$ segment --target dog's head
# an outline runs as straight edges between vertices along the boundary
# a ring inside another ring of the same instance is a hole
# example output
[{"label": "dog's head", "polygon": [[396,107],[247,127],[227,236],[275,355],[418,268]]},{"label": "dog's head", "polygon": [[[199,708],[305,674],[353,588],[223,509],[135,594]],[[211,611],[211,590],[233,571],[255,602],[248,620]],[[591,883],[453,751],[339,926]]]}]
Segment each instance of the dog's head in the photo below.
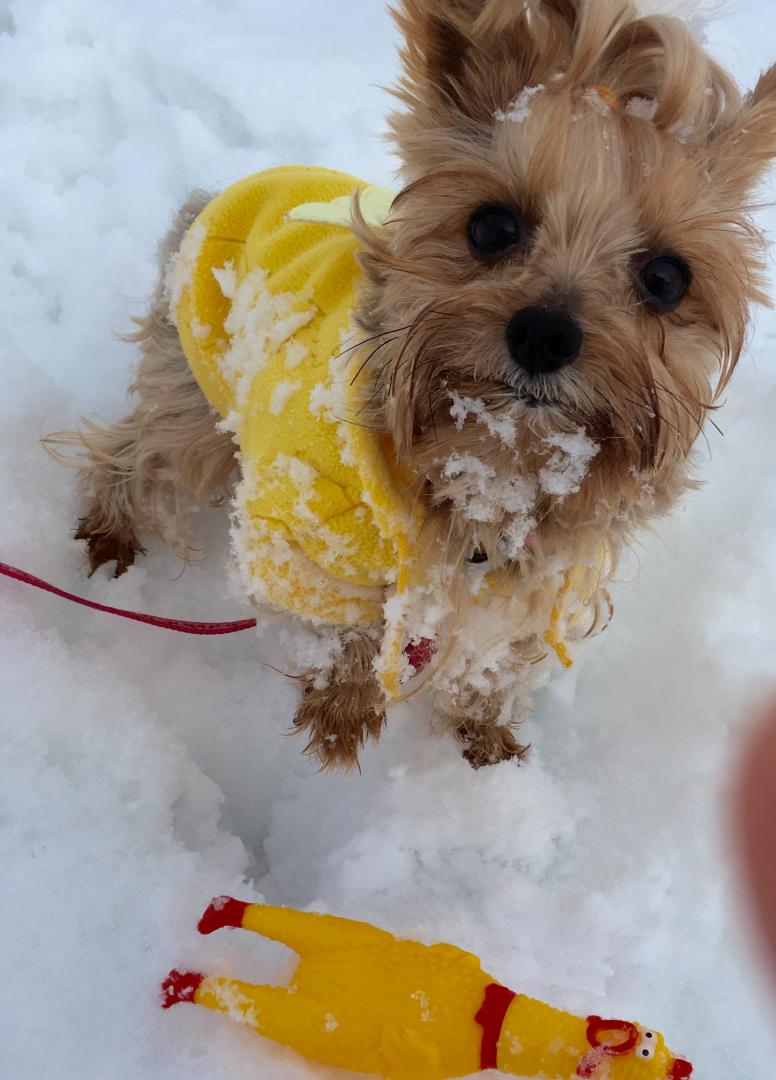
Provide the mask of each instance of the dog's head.
[{"label": "dog's head", "polygon": [[762,245],[748,214],[753,189],[776,151],[776,68],[766,73],[746,100],[679,19],[658,15],[640,17],[629,0],[402,0],[396,17],[405,37],[399,113],[391,121],[406,180],[385,230],[365,235],[364,265],[371,285],[360,311],[363,325],[376,335],[362,379],[369,378],[401,457],[425,481],[430,502],[451,517],[450,535],[459,538],[461,557],[474,546],[517,563],[540,552],[566,551],[575,535],[583,548],[597,531],[620,534],[668,507],[687,482],[686,459],[742,353],[751,301],[762,301]]}]

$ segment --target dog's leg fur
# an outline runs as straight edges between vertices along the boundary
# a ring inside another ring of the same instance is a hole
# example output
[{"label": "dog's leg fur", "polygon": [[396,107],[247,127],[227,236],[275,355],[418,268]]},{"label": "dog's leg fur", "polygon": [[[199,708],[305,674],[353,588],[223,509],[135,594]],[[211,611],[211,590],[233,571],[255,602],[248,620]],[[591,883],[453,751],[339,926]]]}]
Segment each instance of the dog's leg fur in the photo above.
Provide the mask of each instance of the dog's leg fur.
[{"label": "dog's leg fur", "polygon": [[470,656],[467,665],[451,680],[444,679],[435,687],[434,700],[435,712],[443,717],[447,726],[462,747],[462,756],[476,769],[506,761],[520,761],[530,748],[518,742],[515,732],[521,718],[530,712],[532,690],[541,677],[540,670],[544,666],[529,662],[527,666],[525,656],[542,653],[534,638],[512,641],[501,657],[494,660],[493,667],[483,668],[476,655]]},{"label": "dog's leg fur", "polygon": [[136,407],[126,418],[107,428],[87,421],[79,432],[55,435],[46,440],[49,446],[77,446],[86,452],[75,462],[81,471],[81,485],[87,497],[87,508],[79,523],[75,538],[87,540],[91,573],[101,565],[115,560],[116,577],[125,572],[143,550],[136,530],[141,526],[153,531],[185,557],[189,555],[184,526],[185,513],[190,499],[200,504],[215,501],[226,492],[235,461],[231,435],[217,431],[216,418],[189,370],[170,311],[165,288],[165,274],[170,258],[178,251],[183,235],[210,199],[203,191],[191,194],[159,249],[160,273],[148,315],[137,321],[139,329],[125,340],[139,343],[142,356],[131,392],[138,396]]},{"label": "dog's leg fur", "polygon": [[519,743],[511,726],[496,723],[477,712],[470,716],[461,722],[454,732],[455,737],[462,745],[462,756],[476,769],[512,760],[520,761],[530,748]]},{"label": "dog's leg fur", "polygon": [[295,732],[307,732],[308,740],[305,752],[318,759],[323,769],[341,768],[350,769],[358,765],[358,753],[369,738],[378,740],[386,720],[384,696],[373,670],[373,661],[380,644],[369,633],[350,633],[324,687],[319,687],[312,676],[305,679],[306,685],[303,699],[298,708],[293,721]]}]

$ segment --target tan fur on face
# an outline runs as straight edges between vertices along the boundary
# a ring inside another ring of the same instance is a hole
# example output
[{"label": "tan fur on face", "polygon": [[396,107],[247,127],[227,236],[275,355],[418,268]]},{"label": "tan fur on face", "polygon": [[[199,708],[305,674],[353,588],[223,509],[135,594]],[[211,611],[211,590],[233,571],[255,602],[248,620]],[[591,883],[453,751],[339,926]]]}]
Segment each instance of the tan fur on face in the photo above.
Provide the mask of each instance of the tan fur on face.
[{"label": "tan fur on face", "polygon": [[[634,6],[621,0],[550,0],[522,5],[495,0],[405,0],[396,16],[407,38],[404,77],[398,93],[406,108],[392,120],[408,183],[396,201],[390,224],[378,235],[362,230],[367,251],[362,260],[373,287],[362,305],[363,324],[373,334],[383,332],[382,346],[366,370],[400,453],[413,465],[431,503],[443,513],[452,556],[462,558],[480,544],[494,560],[509,514],[490,525],[474,524],[452,506],[462,480],[446,480],[443,469],[451,454],[472,453],[505,477],[536,475],[548,458],[547,437],[582,428],[601,448],[578,492],[557,498],[543,493],[536,508],[538,524],[525,550],[514,554],[510,564],[519,575],[551,555],[583,559],[603,537],[614,551],[649,519],[668,510],[687,484],[687,458],[742,351],[751,301],[761,300],[761,239],[747,215],[750,186],[776,151],[776,74],[768,73],[745,105],[729,77],[705,55],[681,22],[664,16],[638,18]],[[532,305],[557,307],[578,319],[586,336],[580,360],[552,376],[529,380],[510,359],[504,332],[515,312]],[[467,223],[476,209],[491,202],[508,206],[530,223],[530,241],[521,249],[483,264],[467,248]],[[675,314],[658,315],[646,304],[636,282],[639,269],[650,256],[672,251],[684,257],[694,274],[689,294]],[[451,392],[483,401],[490,416],[515,422],[517,438],[509,447],[471,416],[461,431],[451,418]],[[495,118],[528,87],[538,87],[521,122]],[[518,399],[529,388],[551,404],[532,410]],[[608,108],[592,86],[606,86],[617,98],[617,110]],[[636,115],[648,100],[655,103],[652,121]]]}]

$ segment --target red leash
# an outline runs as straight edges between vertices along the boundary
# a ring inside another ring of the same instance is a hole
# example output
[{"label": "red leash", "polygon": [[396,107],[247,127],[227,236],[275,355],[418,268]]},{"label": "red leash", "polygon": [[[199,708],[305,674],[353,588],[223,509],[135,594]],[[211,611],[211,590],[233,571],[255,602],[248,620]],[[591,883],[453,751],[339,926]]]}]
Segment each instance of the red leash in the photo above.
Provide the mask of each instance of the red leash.
[{"label": "red leash", "polygon": [[[159,628],[186,634],[205,636],[227,635],[255,628],[257,624],[256,618],[230,622],[199,622],[165,618],[112,607],[88,600],[65,591],[22,570],[0,562],[0,575],[34,587],[87,608]],[[436,642],[422,638],[407,645],[403,651],[416,674],[422,671],[430,662],[438,648]]]},{"label": "red leash", "polygon": [[24,571],[0,562],[0,575],[7,577],[42,590],[85,607],[145,624],[182,633],[196,635],[226,635],[254,628],[257,624],[256,618],[232,622],[196,622],[174,619],[169,619],[125,610],[104,605],[76,596],[46,582]]}]

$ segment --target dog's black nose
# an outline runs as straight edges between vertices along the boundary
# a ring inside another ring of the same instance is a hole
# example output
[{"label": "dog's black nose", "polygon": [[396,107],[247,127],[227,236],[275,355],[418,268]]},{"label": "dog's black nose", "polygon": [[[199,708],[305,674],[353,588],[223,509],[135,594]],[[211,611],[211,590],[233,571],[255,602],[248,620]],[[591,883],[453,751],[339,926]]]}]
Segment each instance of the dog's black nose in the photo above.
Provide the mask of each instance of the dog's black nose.
[{"label": "dog's black nose", "polygon": [[517,312],[510,321],[507,328],[507,343],[513,359],[530,375],[550,374],[577,360],[581,349],[584,335],[578,323],[567,315],[546,308],[530,307]]}]

